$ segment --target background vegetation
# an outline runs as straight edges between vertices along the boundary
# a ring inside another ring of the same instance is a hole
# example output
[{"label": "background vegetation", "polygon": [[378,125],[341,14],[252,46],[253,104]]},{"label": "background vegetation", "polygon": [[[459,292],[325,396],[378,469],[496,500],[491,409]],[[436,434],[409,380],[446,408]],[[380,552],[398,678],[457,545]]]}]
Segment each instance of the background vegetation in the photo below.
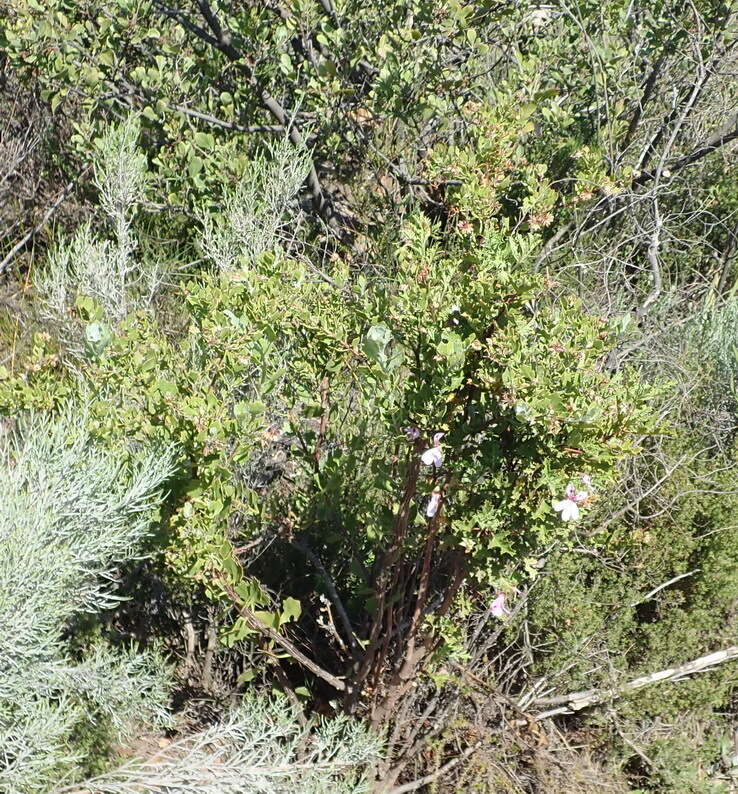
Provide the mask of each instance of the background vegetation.
[{"label": "background vegetation", "polygon": [[738,791],[738,490],[735,464],[738,412],[737,21],[733,4],[716,2],[433,3],[302,0],[257,3],[139,0],[0,0],[0,615],[0,791],[29,792],[711,792]]}]

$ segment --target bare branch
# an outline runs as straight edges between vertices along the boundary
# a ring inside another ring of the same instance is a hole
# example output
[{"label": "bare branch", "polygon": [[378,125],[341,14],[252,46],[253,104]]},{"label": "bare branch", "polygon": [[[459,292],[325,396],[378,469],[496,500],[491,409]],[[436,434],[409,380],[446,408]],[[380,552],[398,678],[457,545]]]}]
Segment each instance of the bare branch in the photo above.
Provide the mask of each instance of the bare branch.
[{"label": "bare branch", "polygon": [[644,317],[648,309],[658,298],[661,293],[663,283],[659,259],[660,237],[663,222],[660,214],[657,195],[654,198],[654,227],[649,245],[647,254],[652,274],[652,287],[649,293],[639,308],[637,313],[640,318]]},{"label": "bare branch", "polygon": [[402,785],[391,790],[388,794],[405,794],[409,792],[415,791],[438,779],[467,759],[478,750],[483,741],[479,740],[469,747],[462,753],[449,761],[434,772],[423,777]]},{"label": "bare branch", "polygon": [[558,707],[535,715],[538,720],[562,714],[570,714],[601,703],[619,698],[653,684],[676,681],[690,675],[707,671],[715,666],[738,658],[738,646],[731,646],[726,649],[714,652],[685,663],[677,667],[669,668],[636,678],[619,687],[608,689],[593,689],[575,692],[559,696],[539,698],[535,701],[535,705],[549,705]]},{"label": "bare branch", "polygon": [[634,607],[651,599],[657,593],[678,581],[699,572],[701,569],[698,568],[674,577],[650,591],[640,599],[632,603],[630,606]]},{"label": "bare branch", "polygon": [[303,553],[311,562],[320,574],[325,584],[332,602],[340,618],[353,655],[357,658],[359,651],[359,647],[347,612],[340,597],[333,581],[320,559],[304,541],[300,540],[293,540],[292,545]]},{"label": "bare branch", "polygon": [[264,132],[273,133],[280,133],[285,132],[285,127],[281,125],[255,125],[245,126],[219,119],[211,115],[194,110],[181,105],[166,104],[173,110],[180,112],[186,115],[203,121],[207,123],[227,129],[245,133],[260,133]]},{"label": "bare branch", "polygon": [[223,579],[219,579],[220,583],[227,595],[231,598],[236,609],[250,627],[278,645],[313,674],[325,681],[338,691],[346,691],[346,683],[322,668],[306,656],[289,640],[260,621],[256,616],[242,601],[231,585]]},{"label": "bare branch", "polygon": [[[735,114],[724,127],[698,146],[690,153],[668,164],[668,168],[673,174],[712,153],[723,146],[738,138],[738,114]],[[633,182],[634,186],[641,185],[655,178],[658,170],[654,169],[640,174]]]},{"label": "bare branch", "polygon": [[35,227],[27,232],[16,244],[0,263],[0,276],[19,252],[22,251],[38,232],[42,230],[54,213],[72,191],[80,178],[85,175],[91,166],[87,165],[82,170],[75,179],[69,182],[63,189],[51,205],[47,210],[42,219]]}]

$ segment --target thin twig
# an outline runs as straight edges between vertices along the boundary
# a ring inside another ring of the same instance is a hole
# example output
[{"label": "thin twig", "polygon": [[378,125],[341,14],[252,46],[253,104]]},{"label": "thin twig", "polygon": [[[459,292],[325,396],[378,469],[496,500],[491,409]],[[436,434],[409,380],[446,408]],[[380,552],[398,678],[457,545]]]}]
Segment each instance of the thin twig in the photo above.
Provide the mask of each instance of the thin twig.
[{"label": "thin twig", "polygon": [[80,178],[84,176],[91,166],[87,165],[82,170],[75,179],[66,185],[48,209],[39,224],[35,227],[27,232],[21,240],[17,243],[0,263],[0,276],[4,272],[7,267],[14,258],[48,222],[53,214],[66,198],[72,191]]},{"label": "thin twig", "polygon": [[702,569],[694,569],[694,570],[677,576],[662,584],[652,590],[636,602],[634,602],[629,606],[634,607],[649,600],[657,593],[674,583],[680,580],[699,572]]},{"label": "thin twig", "polygon": [[417,790],[441,777],[464,761],[477,751],[482,744],[481,739],[469,747],[462,753],[449,761],[434,772],[423,777],[402,785],[391,790],[388,794],[404,794]]},{"label": "thin twig", "polygon": [[359,648],[349,617],[332,579],[328,573],[319,557],[312,550],[305,541],[296,539],[292,541],[292,545],[303,553],[311,562],[320,574],[325,584],[332,602],[340,618],[353,655],[358,656]]},{"label": "thin twig", "polygon": [[234,606],[247,623],[249,627],[265,636],[279,646],[298,662],[315,675],[325,681],[338,691],[346,691],[346,683],[322,668],[304,654],[288,639],[260,621],[256,616],[242,601],[231,585],[223,579],[220,579],[220,583],[227,595],[232,599]]}]

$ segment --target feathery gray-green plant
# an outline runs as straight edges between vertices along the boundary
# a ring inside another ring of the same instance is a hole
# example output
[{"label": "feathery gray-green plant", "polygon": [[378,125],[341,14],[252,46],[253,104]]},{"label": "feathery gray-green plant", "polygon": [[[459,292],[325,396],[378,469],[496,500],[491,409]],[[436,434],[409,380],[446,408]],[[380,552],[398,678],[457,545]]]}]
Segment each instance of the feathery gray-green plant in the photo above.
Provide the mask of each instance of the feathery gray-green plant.
[{"label": "feathery gray-green plant", "polygon": [[50,256],[47,266],[35,273],[35,284],[42,298],[42,310],[47,318],[62,326],[69,326],[70,310],[79,296],[92,298],[102,311],[104,321],[113,326],[121,322],[131,311],[148,306],[161,283],[163,274],[157,262],[137,256],[137,241],[133,223],[145,193],[148,176],[146,159],[137,146],[140,129],[139,120],[131,115],[119,125],[110,127],[99,140],[94,167],[94,179],[103,216],[103,224],[87,222],[80,227],[70,241],[62,242]]},{"label": "feathery gray-green plant", "polygon": [[58,419],[34,416],[1,443],[0,454],[0,541],[3,550],[0,566],[0,791],[10,794],[46,791],[64,775],[74,776],[80,753],[72,737],[80,724],[105,720],[112,738],[123,738],[134,722],[167,722],[168,674],[156,653],[119,652],[102,644],[93,645],[84,655],[68,654],[63,634],[74,614],[103,610],[117,603],[113,585],[118,564],[137,556],[161,497],[162,486],[173,470],[169,452],[142,453],[134,465],[123,463],[117,455],[94,444],[85,429],[88,420],[83,409],[67,408]]},{"label": "feathery gray-green plant", "polygon": [[137,794],[144,791],[148,794],[359,794],[368,790],[363,774],[367,766],[378,758],[379,741],[356,721],[343,717],[302,726],[295,710],[284,701],[254,696],[248,697],[221,722],[201,732],[176,741],[148,760],[132,762],[82,784],[58,789],[55,794]]},{"label": "feathery gray-green plant", "polygon": [[287,221],[288,211],[310,169],[310,157],[308,151],[296,148],[286,139],[272,146],[268,157],[255,158],[235,189],[226,196],[222,213],[216,216],[204,215],[202,221],[204,230],[202,244],[205,255],[222,271],[231,271],[252,263],[261,254],[274,248]]}]

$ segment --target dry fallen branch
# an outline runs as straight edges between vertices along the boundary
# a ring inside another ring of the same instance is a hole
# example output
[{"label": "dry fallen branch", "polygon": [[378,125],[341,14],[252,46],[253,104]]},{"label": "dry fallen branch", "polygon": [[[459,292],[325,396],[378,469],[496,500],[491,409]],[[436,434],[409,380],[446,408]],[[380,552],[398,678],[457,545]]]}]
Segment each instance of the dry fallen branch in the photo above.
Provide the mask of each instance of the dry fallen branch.
[{"label": "dry fallen branch", "polygon": [[391,790],[388,794],[404,794],[420,789],[438,779],[467,759],[478,750],[482,743],[481,739],[465,749],[460,755],[453,758],[434,772],[415,780],[402,785]]},{"label": "dry fallen branch", "polygon": [[608,701],[616,699],[650,685],[667,681],[676,681],[690,675],[706,671],[715,666],[738,658],[738,646],[731,646],[726,649],[714,652],[690,661],[676,667],[669,668],[636,678],[619,687],[608,689],[593,689],[569,693],[565,695],[540,698],[534,702],[538,706],[556,706],[554,708],[535,715],[538,720],[562,714],[569,714]]}]

